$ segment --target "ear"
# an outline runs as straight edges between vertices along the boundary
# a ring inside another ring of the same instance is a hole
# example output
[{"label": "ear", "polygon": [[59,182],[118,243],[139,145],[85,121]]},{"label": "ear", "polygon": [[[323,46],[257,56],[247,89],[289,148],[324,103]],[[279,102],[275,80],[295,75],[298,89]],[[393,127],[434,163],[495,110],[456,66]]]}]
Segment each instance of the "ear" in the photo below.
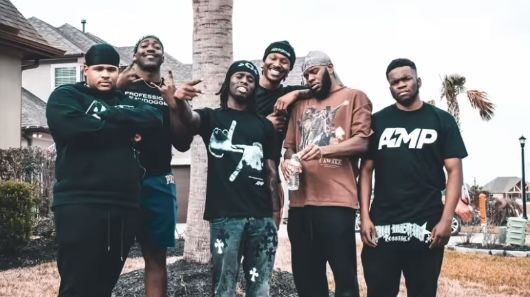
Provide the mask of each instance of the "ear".
[{"label": "ear", "polygon": [[422,81],[420,77],[419,78],[418,76],[417,81],[418,88],[420,88],[422,84]]},{"label": "ear", "polygon": [[334,68],[333,63],[332,65],[331,63],[326,66],[326,67],[329,73],[332,74],[334,73]]},{"label": "ear", "polygon": [[85,64],[83,66],[83,71],[86,76],[87,71],[89,67]]}]

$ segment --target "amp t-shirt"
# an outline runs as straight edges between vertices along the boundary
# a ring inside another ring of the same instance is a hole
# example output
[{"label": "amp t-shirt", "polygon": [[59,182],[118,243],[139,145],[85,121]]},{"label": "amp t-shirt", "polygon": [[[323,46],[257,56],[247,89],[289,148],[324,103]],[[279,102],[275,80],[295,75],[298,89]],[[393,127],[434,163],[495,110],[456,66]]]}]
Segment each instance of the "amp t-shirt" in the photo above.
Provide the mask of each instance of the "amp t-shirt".
[{"label": "amp t-shirt", "polygon": [[265,160],[274,159],[275,135],[272,124],[266,119],[254,113],[229,109],[216,109],[205,108],[197,110],[201,119],[199,132],[206,146],[208,158],[207,189],[204,219],[209,220],[222,217],[272,217],[272,204],[270,192],[268,188],[266,176]]},{"label": "amp t-shirt", "polygon": [[451,158],[463,158],[468,155],[458,127],[453,117],[448,113],[430,104],[423,103],[422,107],[415,111],[402,111],[393,104],[374,114],[372,120],[372,128],[374,132],[370,140],[370,147],[367,158],[373,160],[375,173],[374,198],[371,207],[370,216],[376,228],[379,244],[390,243],[426,243],[430,235],[430,231],[439,220],[443,209],[441,198],[441,191],[445,188],[446,180],[444,170],[444,160]]},{"label": "amp t-shirt", "polygon": [[139,81],[123,91],[130,99],[143,102],[160,110],[163,116],[163,127],[149,131],[142,135],[142,140],[139,144],[140,156],[140,162],[146,171],[145,177],[152,176],[165,175],[171,171],[170,163],[172,157],[171,146],[172,148],[169,115],[169,110],[167,105],[161,95],[158,89],[148,86],[145,81]]}]

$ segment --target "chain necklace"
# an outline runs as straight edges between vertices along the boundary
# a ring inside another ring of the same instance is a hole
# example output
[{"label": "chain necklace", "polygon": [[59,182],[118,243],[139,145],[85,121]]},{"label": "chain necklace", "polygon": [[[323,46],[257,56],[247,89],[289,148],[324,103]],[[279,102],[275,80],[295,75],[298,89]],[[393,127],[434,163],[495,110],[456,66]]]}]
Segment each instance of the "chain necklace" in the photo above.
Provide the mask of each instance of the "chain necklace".
[{"label": "chain necklace", "polygon": [[150,87],[148,88],[154,88],[152,89],[159,88],[163,85],[163,82],[164,84],[163,78],[158,84],[154,82],[147,82],[146,80],[142,79],[142,80],[146,86]]}]

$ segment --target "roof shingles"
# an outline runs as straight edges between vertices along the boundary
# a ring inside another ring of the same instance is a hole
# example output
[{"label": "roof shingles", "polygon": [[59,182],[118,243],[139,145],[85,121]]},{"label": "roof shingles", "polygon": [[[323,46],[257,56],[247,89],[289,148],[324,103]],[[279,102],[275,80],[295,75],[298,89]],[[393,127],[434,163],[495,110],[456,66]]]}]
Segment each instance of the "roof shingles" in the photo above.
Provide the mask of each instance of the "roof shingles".
[{"label": "roof shingles", "polygon": [[9,27],[13,28],[18,31],[17,36],[29,40],[39,43],[47,45],[46,40],[40,36],[37,32],[12,3],[8,0],[0,0],[0,24]]}]

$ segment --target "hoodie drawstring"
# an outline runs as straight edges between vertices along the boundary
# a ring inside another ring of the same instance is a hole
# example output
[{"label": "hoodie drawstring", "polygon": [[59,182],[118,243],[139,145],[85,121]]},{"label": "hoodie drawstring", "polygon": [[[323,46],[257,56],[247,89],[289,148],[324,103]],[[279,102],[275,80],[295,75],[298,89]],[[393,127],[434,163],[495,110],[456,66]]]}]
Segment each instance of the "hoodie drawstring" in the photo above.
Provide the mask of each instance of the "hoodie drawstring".
[{"label": "hoodie drawstring", "polygon": [[111,229],[110,222],[110,210],[108,210],[107,217],[107,251],[110,252],[110,233]]},{"label": "hoodie drawstring", "polygon": [[[124,259],[124,239],[125,225],[124,218],[120,216],[120,259],[123,263]],[[107,214],[107,251],[110,252],[111,246],[111,216],[110,209]]]},{"label": "hoodie drawstring", "polygon": [[120,241],[120,258],[123,263],[124,260],[123,252],[124,250],[123,246],[124,244],[124,221],[123,216],[120,220],[121,224]]}]

